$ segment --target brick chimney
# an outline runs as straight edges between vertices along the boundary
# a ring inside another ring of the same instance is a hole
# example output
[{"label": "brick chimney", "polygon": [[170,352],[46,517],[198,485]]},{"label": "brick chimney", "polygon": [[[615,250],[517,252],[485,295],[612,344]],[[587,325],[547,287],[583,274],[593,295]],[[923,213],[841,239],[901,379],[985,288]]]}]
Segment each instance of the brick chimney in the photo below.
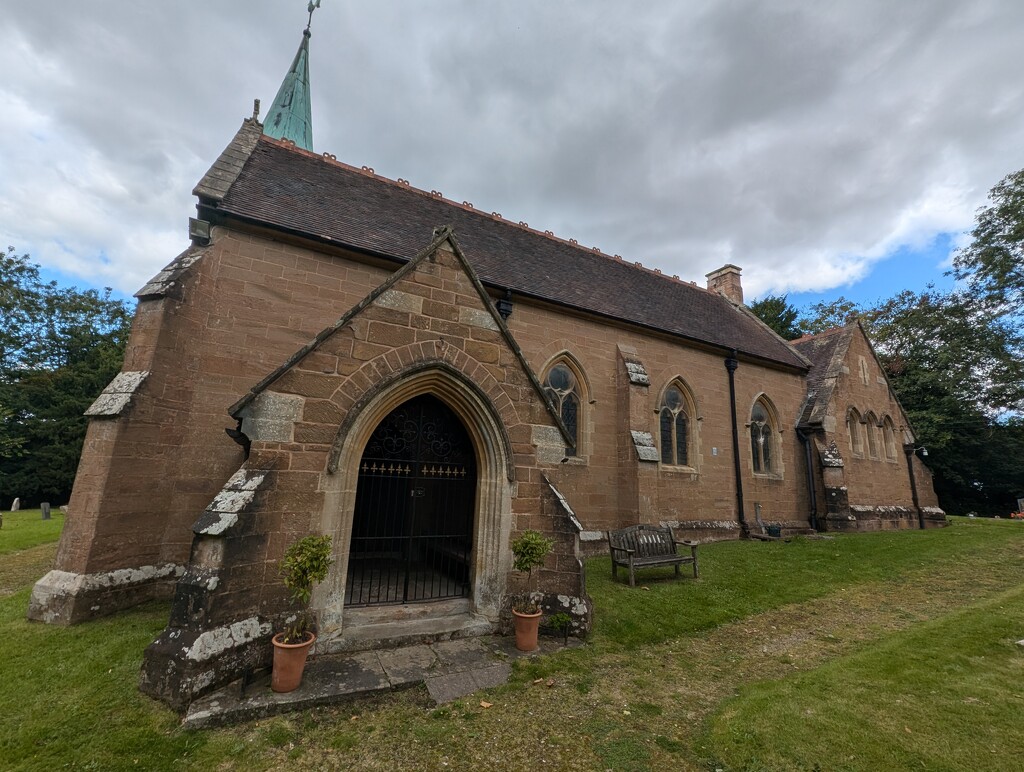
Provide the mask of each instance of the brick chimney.
[{"label": "brick chimney", "polygon": [[706,274],[708,290],[721,294],[733,302],[739,304],[743,304],[743,292],[741,282],[741,268],[731,264],[726,265],[710,273]]}]

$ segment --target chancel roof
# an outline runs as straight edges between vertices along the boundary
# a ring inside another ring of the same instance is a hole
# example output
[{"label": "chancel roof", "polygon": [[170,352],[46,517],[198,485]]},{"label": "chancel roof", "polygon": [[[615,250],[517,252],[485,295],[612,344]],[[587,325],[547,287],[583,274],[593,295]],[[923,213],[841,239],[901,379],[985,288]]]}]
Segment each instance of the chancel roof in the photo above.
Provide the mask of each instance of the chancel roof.
[{"label": "chancel roof", "polygon": [[802,355],[810,361],[812,365],[807,377],[807,387],[808,397],[798,423],[802,426],[811,426],[820,425],[827,412],[838,378],[842,371],[851,340],[858,327],[855,323],[839,328],[831,329],[815,335],[804,336],[792,342],[792,346]]},{"label": "chancel roof", "polygon": [[246,121],[234,140],[195,189],[201,204],[256,224],[268,226],[340,246],[405,261],[417,254],[438,226],[451,225],[477,275],[484,285],[654,329],[805,371],[808,364],[789,345],[723,296],[582,246],[417,189],[333,160],[300,150],[289,144],[258,135],[257,121]]}]

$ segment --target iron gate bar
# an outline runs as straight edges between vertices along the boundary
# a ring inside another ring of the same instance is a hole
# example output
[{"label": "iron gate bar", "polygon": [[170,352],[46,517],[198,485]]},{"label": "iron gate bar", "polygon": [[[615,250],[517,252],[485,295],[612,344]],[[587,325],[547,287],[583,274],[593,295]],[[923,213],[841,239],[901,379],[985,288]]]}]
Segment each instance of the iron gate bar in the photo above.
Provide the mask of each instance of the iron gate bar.
[{"label": "iron gate bar", "polygon": [[449,408],[436,398],[425,394],[398,407],[382,421],[372,435],[360,463],[345,604],[353,606],[422,602],[469,595],[469,571],[476,484],[476,467],[472,443],[462,423]]}]

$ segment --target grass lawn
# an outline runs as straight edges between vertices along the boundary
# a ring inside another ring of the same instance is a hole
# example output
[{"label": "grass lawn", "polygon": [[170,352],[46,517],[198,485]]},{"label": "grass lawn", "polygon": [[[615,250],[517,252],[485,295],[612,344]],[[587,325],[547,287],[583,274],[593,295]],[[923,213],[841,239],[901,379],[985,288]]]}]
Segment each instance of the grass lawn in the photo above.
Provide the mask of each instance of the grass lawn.
[{"label": "grass lawn", "polygon": [[0,529],[0,555],[5,555],[23,550],[38,545],[56,542],[59,538],[64,522],[65,514],[55,507],[51,509],[51,520],[43,521],[41,510],[37,509],[2,513],[3,523]]},{"label": "grass lawn", "polygon": [[1024,638],[1024,523],[954,518],[954,526],[940,531],[884,533],[778,543],[723,543],[701,547],[702,579],[664,580],[672,571],[644,573],[637,589],[611,582],[608,560],[588,561],[588,583],[597,608],[589,646],[517,665],[511,684],[437,709],[420,690],[213,731],[184,732],[173,713],[138,693],[135,687],[142,650],[165,624],[168,608],[160,603],[67,630],[24,622],[30,582],[50,568],[53,543],[4,551],[5,534],[0,540],[0,626],[5,642],[0,695],[0,767],[18,769],[277,769],[301,764],[312,769],[816,769],[1015,769],[1024,743],[1024,650],[1014,642]]}]

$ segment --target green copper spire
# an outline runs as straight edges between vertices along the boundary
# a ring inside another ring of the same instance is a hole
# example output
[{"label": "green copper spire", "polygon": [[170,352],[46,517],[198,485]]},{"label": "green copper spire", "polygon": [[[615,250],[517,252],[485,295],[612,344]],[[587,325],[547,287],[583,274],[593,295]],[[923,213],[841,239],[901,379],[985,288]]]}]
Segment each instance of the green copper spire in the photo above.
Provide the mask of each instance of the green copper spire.
[{"label": "green copper spire", "polygon": [[[306,25],[301,43],[290,68],[282,83],[264,123],[264,134],[274,138],[291,140],[297,147],[313,151],[309,65],[309,54],[310,24]],[[309,3],[310,23],[313,10],[320,6],[320,0]]]}]

